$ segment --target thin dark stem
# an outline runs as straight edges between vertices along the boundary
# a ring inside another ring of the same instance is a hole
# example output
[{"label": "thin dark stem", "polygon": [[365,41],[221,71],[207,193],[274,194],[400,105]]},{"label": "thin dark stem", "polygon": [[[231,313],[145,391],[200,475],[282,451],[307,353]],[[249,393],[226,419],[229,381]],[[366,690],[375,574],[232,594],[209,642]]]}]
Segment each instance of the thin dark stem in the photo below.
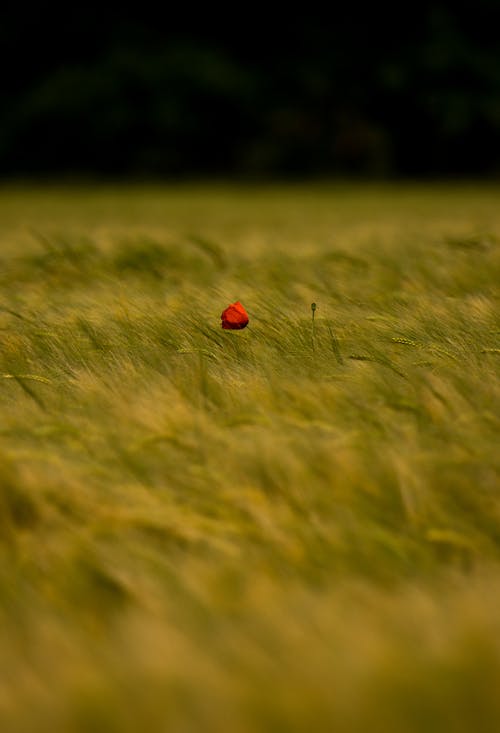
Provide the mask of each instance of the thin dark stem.
[{"label": "thin dark stem", "polygon": [[315,302],[314,304],[314,301],[311,305],[312,319],[311,335],[312,345],[312,349],[314,353],[315,351],[315,312],[317,307]]}]

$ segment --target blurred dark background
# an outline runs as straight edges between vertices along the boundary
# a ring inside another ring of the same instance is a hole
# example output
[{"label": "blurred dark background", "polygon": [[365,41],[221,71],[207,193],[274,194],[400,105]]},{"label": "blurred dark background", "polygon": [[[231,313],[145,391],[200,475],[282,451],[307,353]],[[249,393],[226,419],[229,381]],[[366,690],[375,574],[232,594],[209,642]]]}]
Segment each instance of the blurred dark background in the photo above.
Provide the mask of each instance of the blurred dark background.
[{"label": "blurred dark background", "polygon": [[132,18],[114,9],[74,7],[49,17],[45,6],[29,13],[22,8],[1,11],[0,50],[2,67],[0,135],[0,174],[1,178],[66,176],[160,178],[198,177],[273,178],[352,176],[379,178],[398,176],[415,177],[499,176],[500,168],[500,1],[480,0],[470,3],[444,1],[387,10],[374,3],[370,11],[355,4],[327,15],[284,10],[281,18],[248,5],[218,17],[210,9],[187,8],[184,15],[144,8]]}]

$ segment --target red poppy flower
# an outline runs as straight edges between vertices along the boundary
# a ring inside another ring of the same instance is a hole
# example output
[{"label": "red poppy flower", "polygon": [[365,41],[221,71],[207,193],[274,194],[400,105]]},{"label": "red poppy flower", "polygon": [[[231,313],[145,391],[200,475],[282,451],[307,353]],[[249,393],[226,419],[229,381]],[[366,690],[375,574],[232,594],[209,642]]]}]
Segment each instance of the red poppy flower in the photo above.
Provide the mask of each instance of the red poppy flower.
[{"label": "red poppy flower", "polygon": [[248,325],[249,319],[248,315],[241,303],[237,301],[226,308],[221,315],[223,329],[239,330],[244,328]]}]

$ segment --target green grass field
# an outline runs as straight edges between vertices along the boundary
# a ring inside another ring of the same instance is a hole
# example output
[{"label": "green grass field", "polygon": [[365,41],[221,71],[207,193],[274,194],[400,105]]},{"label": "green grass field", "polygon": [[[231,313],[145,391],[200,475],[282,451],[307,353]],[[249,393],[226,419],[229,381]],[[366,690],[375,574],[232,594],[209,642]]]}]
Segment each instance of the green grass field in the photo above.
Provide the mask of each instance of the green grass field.
[{"label": "green grass field", "polygon": [[[357,186],[336,185],[276,187],[3,188],[0,192],[0,400],[0,729],[2,733],[286,733],[497,732],[500,728],[500,192],[499,186]],[[237,333],[220,329],[221,310],[240,299],[250,315],[250,327]],[[317,303],[313,330],[310,303]]]}]

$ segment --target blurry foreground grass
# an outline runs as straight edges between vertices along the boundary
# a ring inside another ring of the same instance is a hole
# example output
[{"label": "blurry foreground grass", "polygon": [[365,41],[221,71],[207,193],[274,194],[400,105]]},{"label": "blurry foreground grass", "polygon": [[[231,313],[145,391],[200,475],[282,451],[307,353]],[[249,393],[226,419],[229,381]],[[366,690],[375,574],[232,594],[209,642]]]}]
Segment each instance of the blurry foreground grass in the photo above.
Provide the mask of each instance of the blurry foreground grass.
[{"label": "blurry foreground grass", "polygon": [[[55,731],[104,733],[146,731],[272,732],[333,731],[497,731],[500,727],[500,214],[498,189],[475,187],[320,187],[306,188],[7,189],[0,192],[0,397],[2,406],[0,469],[0,726],[1,733]],[[221,309],[238,298],[250,313],[250,326],[240,333],[220,330]],[[310,304],[318,304],[313,334]]]}]

